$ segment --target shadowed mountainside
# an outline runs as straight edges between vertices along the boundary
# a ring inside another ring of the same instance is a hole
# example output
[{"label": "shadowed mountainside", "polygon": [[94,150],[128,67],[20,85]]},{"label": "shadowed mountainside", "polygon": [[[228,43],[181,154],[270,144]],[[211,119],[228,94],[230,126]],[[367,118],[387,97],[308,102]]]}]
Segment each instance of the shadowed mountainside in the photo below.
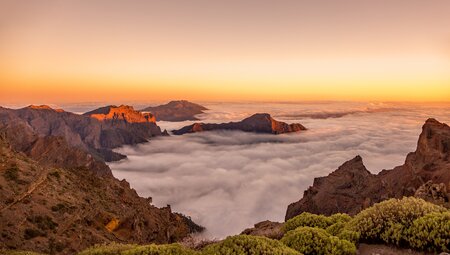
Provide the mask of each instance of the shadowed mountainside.
[{"label": "shadowed mountainside", "polygon": [[148,114],[143,114],[136,111],[131,106],[121,106],[117,107],[113,106],[104,107],[93,111],[92,115],[80,115],[60,110],[55,110],[47,106],[31,106],[16,110],[4,108],[0,108],[0,128],[10,127],[7,131],[21,130],[21,137],[17,137],[11,145],[18,146],[20,150],[35,143],[39,137],[52,136],[63,137],[70,145],[86,151],[95,156],[107,161],[120,160],[126,156],[111,151],[114,148],[128,144],[135,144],[145,142],[152,137],[162,135],[160,128],[155,124],[154,117]]},{"label": "shadowed mountainside", "polygon": [[172,130],[173,134],[178,135],[182,135],[187,133],[191,133],[207,131],[218,130],[238,130],[246,132],[266,133],[273,134],[278,134],[301,131],[306,129],[303,125],[296,123],[292,124],[288,124],[283,122],[277,121],[270,116],[270,114],[264,113],[257,113],[241,121],[237,122],[233,122],[217,124],[201,123],[195,123],[177,130]]},{"label": "shadowed mountainside", "polygon": [[[29,135],[38,137],[24,129],[15,129],[10,126],[1,128],[0,135],[0,216],[0,248],[29,250],[54,254],[70,254],[95,244],[109,242],[142,243],[166,243],[180,240],[192,232],[203,230],[184,215],[171,212],[170,207],[160,208],[151,205],[151,198],[140,198],[125,180],[119,181],[112,176],[109,167],[83,150],[73,147],[61,137],[47,136],[38,138],[28,148],[25,144],[28,139],[17,141]],[[22,145],[23,152],[14,148],[21,148],[14,144]],[[22,135],[21,130],[27,131]]]},{"label": "shadowed mountainside", "polygon": [[157,121],[179,121],[194,120],[198,120],[195,115],[203,113],[207,108],[197,104],[184,100],[178,101],[172,101],[166,104],[153,107],[148,107],[141,110],[141,112],[150,112],[155,116]]},{"label": "shadowed mountainside", "polygon": [[370,173],[363,164],[362,158],[358,156],[348,161],[326,177],[315,178],[312,186],[305,191],[302,199],[289,205],[286,214],[286,221],[303,212],[329,215],[340,212],[354,214],[378,202],[391,198],[398,198],[415,195],[435,203],[448,205],[450,194],[446,191],[450,191],[450,128],[446,123],[441,123],[434,119],[428,119],[422,128],[422,132],[419,137],[416,151],[408,154],[404,164],[391,170],[384,170],[376,175]]}]

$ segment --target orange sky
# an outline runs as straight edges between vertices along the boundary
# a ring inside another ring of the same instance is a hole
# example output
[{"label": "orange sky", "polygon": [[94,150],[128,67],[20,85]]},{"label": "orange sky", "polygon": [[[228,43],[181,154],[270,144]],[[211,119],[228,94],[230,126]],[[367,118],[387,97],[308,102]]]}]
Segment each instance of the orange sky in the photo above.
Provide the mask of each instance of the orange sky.
[{"label": "orange sky", "polygon": [[450,4],[449,0],[391,0],[295,1],[239,0],[222,1],[200,0],[146,1],[93,0],[87,1],[47,0],[39,1],[11,0],[0,2],[0,103],[54,103],[84,101],[111,101],[188,99],[193,100],[287,100],[365,100],[388,101],[450,101]]}]

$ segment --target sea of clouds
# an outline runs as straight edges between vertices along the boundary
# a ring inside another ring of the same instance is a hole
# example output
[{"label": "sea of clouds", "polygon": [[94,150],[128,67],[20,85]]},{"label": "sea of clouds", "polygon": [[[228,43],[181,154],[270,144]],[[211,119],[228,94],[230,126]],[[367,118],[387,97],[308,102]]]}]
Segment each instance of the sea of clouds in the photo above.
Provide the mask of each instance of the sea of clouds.
[{"label": "sea of clouds", "polygon": [[[315,177],[327,175],[346,161],[358,155],[362,155],[365,166],[373,173],[377,173],[383,169],[390,169],[403,163],[407,153],[415,150],[418,136],[426,119],[432,117],[446,123],[450,122],[450,105],[380,104],[322,102],[318,103],[211,103],[204,105],[211,110],[199,116],[203,122],[221,122],[236,121],[258,112],[270,112],[274,118],[291,123],[298,122],[307,127],[307,131],[291,134],[273,135],[246,133],[235,131],[218,131],[157,138],[143,145],[119,147],[118,152],[128,155],[128,159],[109,164],[117,178],[128,180],[141,196],[153,197],[153,203],[157,206],[164,206],[170,204],[173,210],[191,216],[195,222],[208,228],[205,234],[208,238],[218,238],[239,233],[243,230],[262,220],[283,221],[288,204],[298,200],[302,197],[303,191],[311,185]],[[193,123],[187,122],[158,122],[163,129],[171,130]]]}]

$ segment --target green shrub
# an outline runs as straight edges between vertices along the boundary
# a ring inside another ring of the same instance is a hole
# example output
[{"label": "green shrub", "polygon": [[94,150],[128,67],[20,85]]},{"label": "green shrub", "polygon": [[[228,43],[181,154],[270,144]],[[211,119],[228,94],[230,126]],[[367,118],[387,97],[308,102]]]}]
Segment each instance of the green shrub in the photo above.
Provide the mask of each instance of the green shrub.
[{"label": "green shrub", "polygon": [[340,239],[340,238],[333,236],[331,236],[327,247],[327,253],[325,254],[336,255],[351,255],[356,254],[356,246],[352,243],[349,241]]},{"label": "green shrub", "polygon": [[154,244],[146,245],[119,244],[115,243],[104,245],[98,245],[87,249],[77,254],[80,255],[195,255],[200,253],[189,249],[179,244],[170,244],[158,245]]},{"label": "green shrub", "polygon": [[435,251],[444,251],[448,252],[450,249],[450,211],[439,213],[431,213],[415,220],[414,221],[411,226],[408,230],[408,242],[410,246],[417,249]]},{"label": "green shrub", "polygon": [[112,244],[96,245],[94,246],[84,250],[77,254],[80,255],[119,255],[123,251],[129,250],[133,248],[137,247],[137,245],[130,244],[126,244],[110,243]]},{"label": "green shrub", "polygon": [[121,255],[192,255],[199,254],[198,252],[194,251],[183,246],[179,244],[167,244],[161,245],[151,244],[149,245],[139,246],[135,248],[121,252]]},{"label": "green shrub", "polygon": [[360,233],[355,231],[349,230],[344,228],[341,232],[336,235],[339,238],[343,240],[346,240],[356,244],[357,243],[359,242],[360,237]]},{"label": "green shrub", "polygon": [[400,244],[406,242],[406,233],[410,225],[412,225],[413,221],[429,213],[436,212],[443,212],[447,210],[442,207],[426,202],[424,200],[411,197],[406,197],[402,199],[392,199],[376,204],[371,207],[364,210],[355,216],[352,220],[348,222],[348,229],[360,233],[362,239],[372,241],[383,241],[387,243]]},{"label": "green shrub", "polygon": [[254,255],[261,255],[265,254],[278,255],[300,255],[296,250],[291,249],[284,245],[279,241],[270,239],[265,237],[244,235],[238,235],[229,237],[222,241],[205,247],[202,252],[203,255],[227,255],[231,254]]},{"label": "green shrub", "polygon": [[316,227],[324,229],[333,224],[332,220],[330,218],[323,215],[318,215],[306,212],[304,212],[299,215],[295,216],[297,217],[292,218],[285,222],[282,229],[285,233],[291,230],[293,230],[299,227]]},{"label": "green shrub", "polygon": [[337,222],[333,224],[325,229],[329,234],[336,236],[344,230],[344,229],[347,224],[344,222]]},{"label": "green shrub", "polygon": [[281,240],[285,245],[294,249],[306,255],[312,254],[317,255],[331,255],[348,255],[356,253],[356,249],[355,245],[350,242],[346,240],[342,240],[337,237],[331,235],[324,230],[319,228],[307,227],[298,227],[297,229],[287,232]]},{"label": "green shrub", "polygon": [[331,221],[334,224],[340,222],[344,223],[348,222],[353,218],[347,214],[343,213],[337,213],[328,217]]}]

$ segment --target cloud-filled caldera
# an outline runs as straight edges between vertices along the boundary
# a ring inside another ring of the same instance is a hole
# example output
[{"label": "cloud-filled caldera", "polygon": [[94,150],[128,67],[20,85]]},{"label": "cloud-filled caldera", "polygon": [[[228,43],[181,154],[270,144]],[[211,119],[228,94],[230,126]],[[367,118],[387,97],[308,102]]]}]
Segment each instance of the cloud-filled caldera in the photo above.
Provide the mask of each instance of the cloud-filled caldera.
[{"label": "cloud-filled caldera", "polygon": [[[450,114],[449,106],[375,105],[361,105],[338,103],[309,104],[212,104],[207,106],[211,111],[201,116],[203,122],[224,122],[237,120],[256,112],[270,112],[276,119],[303,123],[309,130],[295,134],[273,135],[247,133],[236,131],[221,131],[207,132],[178,136],[156,138],[145,144],[120,148],[120,152],[128,155],[128,159],[110,164],[115,177],[127,179],[140,195],[153,197],[154,204],[160,206],[171,205],[173,210],[189,215],[198,223],[206,227],[208,236],[221,238],[227,235],[236,234],[262,220],[282,221],[288,204],[301,198],[304,190],[311,185],[314,177],[326,175],[348,160],[357,155],[361,155],[367,168],[374,173],[402,164],[408,152],[415,150],[417,139],[424,122],[429,116],[448,123]],[[174,123],[162,122],[158,124],[170,130],[177,128],[192,122]],[[333,115],[329,118],[314,118],[314,116],[324,116],[331,112],[350,113],[337,117]]]}]

